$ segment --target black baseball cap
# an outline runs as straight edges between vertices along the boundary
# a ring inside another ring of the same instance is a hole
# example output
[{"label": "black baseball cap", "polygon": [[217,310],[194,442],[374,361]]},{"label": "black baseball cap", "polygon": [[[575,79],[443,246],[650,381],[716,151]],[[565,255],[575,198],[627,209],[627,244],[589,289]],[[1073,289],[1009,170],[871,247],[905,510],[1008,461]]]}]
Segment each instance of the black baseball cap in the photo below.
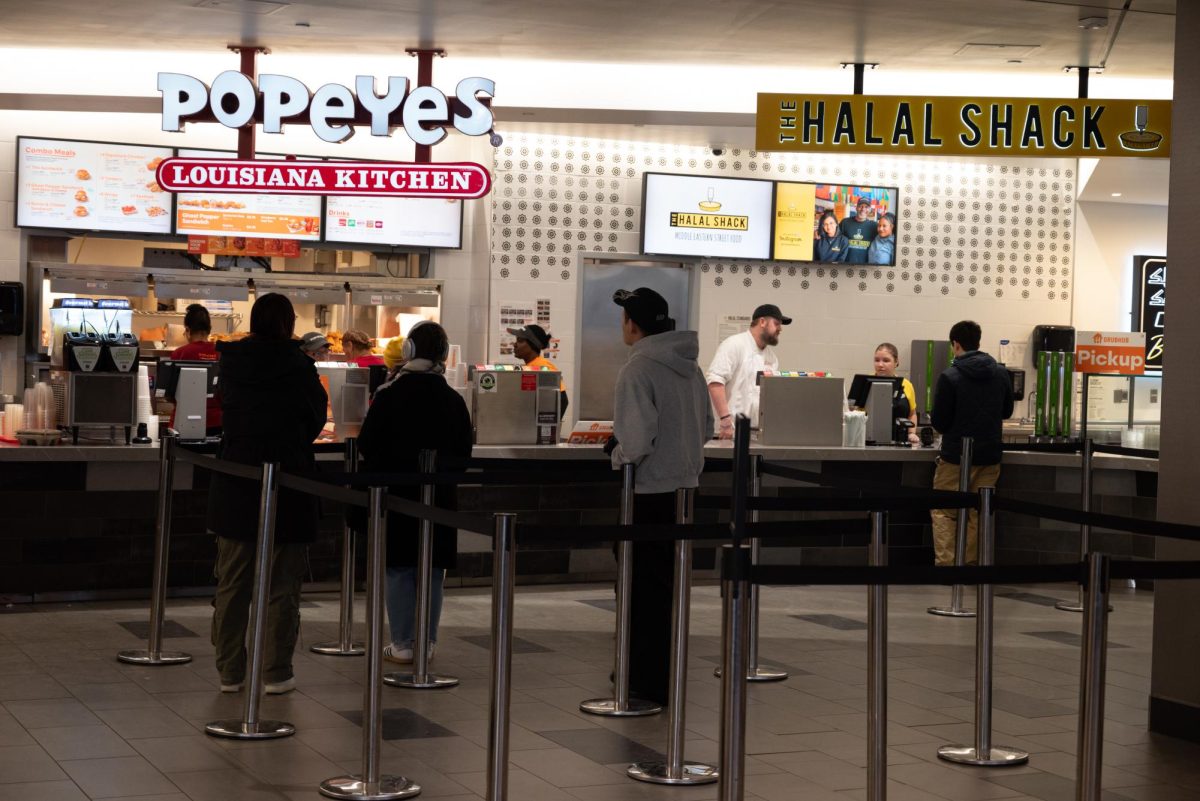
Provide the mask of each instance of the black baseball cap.
[{"label": "black baseball cap", "polygon": [[523,339],[539,352],[545,349],[549,343],[549,336],[543,328],[535,324],[531,324],[518,328],[505,328],[508,333],[513,335],[519,340]]},{"label": "black baseball cap", "polygon": [[791,325],[792,318],[784,316],[779,307],[773,304],[764,304],[757,307],[754,311],[752,317],[752,321],[756,320],[762,317],[770,317],[776,319],[783,325]]},{"label": "black baseball cap", "polygon": [[301,346],[303,350],[309,353],[315,353],[326,347],[330,347],[332,343],[320,332],[314,331],[304,334],[301,338]]},{"label": "black baseball cap", "polygon": [[618,289],[613,296],[613,302],[623,308],[633,322],[649,336],[674,329],[674,322],[669,316],[669,305],[665,298],[649,287],[640,287],[633,290]]}]

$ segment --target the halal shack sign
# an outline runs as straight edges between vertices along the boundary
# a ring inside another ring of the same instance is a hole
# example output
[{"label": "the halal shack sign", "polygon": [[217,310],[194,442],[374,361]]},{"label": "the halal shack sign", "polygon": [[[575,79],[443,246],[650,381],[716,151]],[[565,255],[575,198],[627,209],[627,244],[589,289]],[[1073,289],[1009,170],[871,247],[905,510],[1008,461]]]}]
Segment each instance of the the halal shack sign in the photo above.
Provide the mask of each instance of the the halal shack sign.
[{"label": "the halal shack sign", "polygon": [[458,83],[452,98],[433,86],[410,87],[406,77],[388,77],[385,88],[379,89],[373,76],[357,76],[353,89],[337,83],[324,84],[314,92],[297,79],[283,75],[263,74],[255,81],[239,71],[226,71],[217,76],[210,86],[191,76],[175,73],[158,73],[158,88],[162,95],[162,130],[180,132],[186,122],[216,122],[234,129],[260,123],[265,133],[281,133],[285,123],[305,123],[325,142],[340,143],[354,135],[355,126],[369,127],[373,136],[388,136],[399,126],[418,145],[432,146],[443,140],[449,127],[471,137],[492,133],[494,118],[489,104],[496,87],[492,80],[479,77],[466,78]]}]

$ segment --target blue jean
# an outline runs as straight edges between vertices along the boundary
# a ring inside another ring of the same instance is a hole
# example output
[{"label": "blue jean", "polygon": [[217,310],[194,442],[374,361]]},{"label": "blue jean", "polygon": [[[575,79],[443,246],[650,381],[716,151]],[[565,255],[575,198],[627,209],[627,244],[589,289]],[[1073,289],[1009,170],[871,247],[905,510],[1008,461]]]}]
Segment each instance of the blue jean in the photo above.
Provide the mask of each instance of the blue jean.
[{"label": "blue jean", "polygon": [[[417,602],[416,597],[417,567],[388,567],[386,571],[386,603],[392,644],[400,648],[412,647],[415,637]],[[429,640],[432,644],[437,641],[438,626],[443,603],[445,570],[434,568],[431,574]]]}]

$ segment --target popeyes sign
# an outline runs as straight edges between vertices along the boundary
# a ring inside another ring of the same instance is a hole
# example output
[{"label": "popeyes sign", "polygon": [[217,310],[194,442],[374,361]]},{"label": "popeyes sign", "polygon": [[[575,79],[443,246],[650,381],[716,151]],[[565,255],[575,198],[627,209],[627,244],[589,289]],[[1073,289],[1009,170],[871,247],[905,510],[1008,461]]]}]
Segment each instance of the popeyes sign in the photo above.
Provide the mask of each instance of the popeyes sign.
[{"label": "popeyes sign", "polygon": [[1081,331],[1076,334],[1075,369],[1081,373],[1092,373],[1114,375],[1143,375],[1145,366],[1145,332],[1101,332]]}]

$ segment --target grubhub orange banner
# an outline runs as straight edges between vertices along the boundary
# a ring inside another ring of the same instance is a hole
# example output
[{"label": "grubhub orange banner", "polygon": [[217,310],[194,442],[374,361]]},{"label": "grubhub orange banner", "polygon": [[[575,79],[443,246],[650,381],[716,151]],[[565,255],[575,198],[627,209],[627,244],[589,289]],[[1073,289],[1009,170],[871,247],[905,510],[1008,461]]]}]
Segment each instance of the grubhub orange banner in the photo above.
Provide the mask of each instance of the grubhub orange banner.
[{"label": "grubhub orange banner", "polygon": [[1113,332],[1081,331],[1076,334],[1075,368],[1077,372],[1116,375],[1143,375],[1145,366],[1145,332]]}]

